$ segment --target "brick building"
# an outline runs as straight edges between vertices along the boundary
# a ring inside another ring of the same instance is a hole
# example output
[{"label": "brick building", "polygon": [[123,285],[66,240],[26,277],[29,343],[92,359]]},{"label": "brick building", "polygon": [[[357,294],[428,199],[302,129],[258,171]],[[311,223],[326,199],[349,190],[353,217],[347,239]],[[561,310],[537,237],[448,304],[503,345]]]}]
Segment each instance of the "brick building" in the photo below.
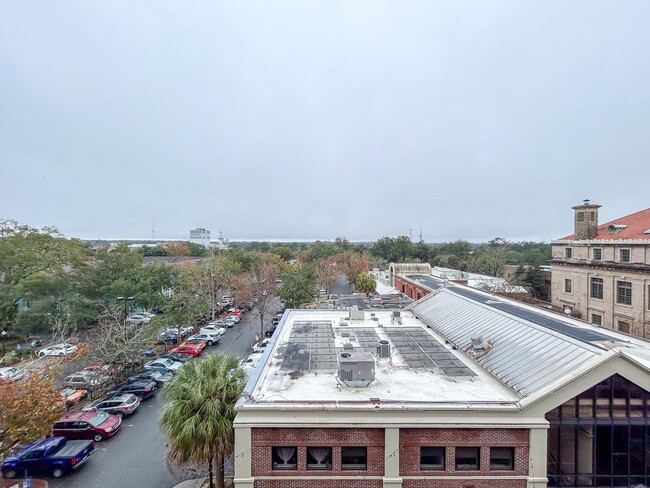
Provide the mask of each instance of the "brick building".
[{"label": "brick building", "polygon": [[598,205],[585,201],[583,205],[574,206],[574,234],[552,242],[552,304],[564,308],[593,324],[650,339],[650,208],[603,224],[598,224]]},{"label": "brick building", "polygon": [[603,329],[460,285],[450,284],[429,291],[427,296],[401,311],[373,310],[287,310],[238,404],[235,425],[235,487],[266,487],[445,488],[580,486],[626,486],[650,483],[650,344],[646,341]]}]

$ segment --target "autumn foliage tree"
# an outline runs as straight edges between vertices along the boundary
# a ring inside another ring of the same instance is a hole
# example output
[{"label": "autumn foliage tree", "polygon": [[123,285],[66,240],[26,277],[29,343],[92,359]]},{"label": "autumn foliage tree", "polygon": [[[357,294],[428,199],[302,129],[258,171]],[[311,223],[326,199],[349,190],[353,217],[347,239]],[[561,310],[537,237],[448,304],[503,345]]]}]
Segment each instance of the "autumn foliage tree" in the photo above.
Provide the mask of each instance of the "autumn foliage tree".
[{"label": "autumn foliage tree", "polygon": [[31,373],[21,381],[0,380],[0,444],[0,459],[25,444],[36,441],[48,435],[54,422],[61,416],[64,410],[64,405],[59,394],[54,388],[53,371],[48,371],[44,375],[42,371]]},{"label": "autumn foliage tree", "polygon": [[362,273],[368,272],[369,268],[369,261],[367,257],[355,251],[346,251],[335,256],[334,258],[338,264],[338,269],[343,273],[344,273],[349,283],[355,283],[357,277]]}]

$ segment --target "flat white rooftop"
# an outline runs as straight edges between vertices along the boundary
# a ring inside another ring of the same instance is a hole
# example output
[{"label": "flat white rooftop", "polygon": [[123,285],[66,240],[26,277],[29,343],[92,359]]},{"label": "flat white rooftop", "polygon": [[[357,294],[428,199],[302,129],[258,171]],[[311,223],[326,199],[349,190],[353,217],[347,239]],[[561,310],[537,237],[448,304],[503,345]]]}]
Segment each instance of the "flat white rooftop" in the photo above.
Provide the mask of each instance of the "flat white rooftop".
[{"label": "flat white rooftop", "polygon": [[[273,343],[265,353],[247,386],[246,403],[277,405],[321,405],[325,403],[336,404],[337,408],[351,407],[360,403],[381,402],[382,408],[407,408],[414,406],[457,409],[465,405],[475,408],[515,408],[520,396],[497,380],[463,352],[457,350],[443,338],[415,317],[412,312],[402,310],[399,317],[394,317],[392,311],[366,311],[361,319],[352,320],[348,310],[290,310],[285,315],[273,338]],[[340,355],[347,352],[370,352],[374,357],[374,380],[367,387],[349,387],[339,376]],[[387,357],[382,357],[378,348],[379,341],[387,341],[391,349]]]}]

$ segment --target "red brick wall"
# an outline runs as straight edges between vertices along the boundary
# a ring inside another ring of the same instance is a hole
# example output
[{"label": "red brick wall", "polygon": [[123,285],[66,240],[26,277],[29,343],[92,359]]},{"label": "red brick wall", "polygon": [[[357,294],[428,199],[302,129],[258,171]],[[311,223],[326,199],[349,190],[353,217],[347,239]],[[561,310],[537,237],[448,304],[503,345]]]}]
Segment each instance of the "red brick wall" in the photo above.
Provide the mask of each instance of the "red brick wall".
[{"label": "red brick wall", "polygon": [[356,480],[348,479],[338,482],[334,480],[288,480],[256,480],[254,483],[255,488],[338,488],[342,487],[349,488],[382,488],[383,484],[382,480],[366,480],[360,479]]},{"label": "red brick wall", "polygon": [[[300,428],[294,429],[261,428],[252,430],[252,476],[384,476],[384,429],[318,429]],[[341,470],[341,446],[354,446],[367,447],[367,470],[359,471]],[[280,471],[272,469],[272,446],[297,447],[297,471]],[[307,450],[309,446],[316,447],[332,447],[332,470],[307,470]]]},{"label": "red brick wall", "polygon": [[[419,299],[418,298],[417,293],[419,292],[421,294],[420,298],[421,298],[430,293],[430,291],[424,287],[403,277],[396,275],[394,278],[394,286],[398,291],[415,300]],[[404,291],[402,291],[402,286],[404,286]]]},{"label": "red brick wall", "polygon": [[419,480],[409,479],[405,479],[402,483],[402,488],[484,488],[526,488],[527,484],[526,480],[514,480],[510,479],[496,480],[439,480],[423,479]]},{"label": "red brick wall", "polygon": [[[400,455],[400,475],[405,476],[425,476],[429,477],[458,475],[459,476],[528,476],[529,431],[525,429],[400,429],[400,445],[402,449]],[[446,462],[444,471],[420,471],[420,446],[446,447]],[[475,471],[455,471],[455,447],[469,447],[480,447],[480,469]],[[514,447],[515,464],[514,470],[494,471],[490,470],[490,447]],[[439,485],[442,481],[436,481],[436,486],[442,486],[450,488],[461,488],[472,486],[479,488],[488,484],[492,486],[499,486],[497,481],[474,481],[462,480],[446,481]],[[404,488],[415,488],[426,485],[425,480],[404,480]],[[516,482],[512,480],[503,480],[503,486],[517,486]]]}]

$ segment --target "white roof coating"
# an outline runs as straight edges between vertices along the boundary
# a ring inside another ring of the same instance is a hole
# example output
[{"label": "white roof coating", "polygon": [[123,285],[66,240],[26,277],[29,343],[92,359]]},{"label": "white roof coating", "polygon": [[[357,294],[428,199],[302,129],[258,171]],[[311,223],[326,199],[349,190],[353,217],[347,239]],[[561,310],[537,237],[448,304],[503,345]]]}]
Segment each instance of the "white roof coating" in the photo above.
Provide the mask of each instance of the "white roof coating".
[{"label": "white roof coating", "polygon": [[[469,357],[445,343],[445,339],[428,328],[409,311],[402,311],[399,318],[394,318],[391,311],[366,311],[362,320],[350,320],[348,310],[291,310],[286,312],[273,338],[273,344],[268,348],[246,387],[244,403],[253,403],[257,406],[282,404],[319,405],[336,402],[337,407],[380,400],[383,407],[404,408],[406,404],[433,405],[437,408],[457,409],[460,403],[474,408],[515,407],[520,396],[502,384]],[[366,387],[347,387],[338,377],[338,358],[347,342],[354,348],[345,350],[372,352],[375,357],[375,380]],[[377,346],[379,340],[387,340],[391,346],[390,357],[379,357]]]}]

